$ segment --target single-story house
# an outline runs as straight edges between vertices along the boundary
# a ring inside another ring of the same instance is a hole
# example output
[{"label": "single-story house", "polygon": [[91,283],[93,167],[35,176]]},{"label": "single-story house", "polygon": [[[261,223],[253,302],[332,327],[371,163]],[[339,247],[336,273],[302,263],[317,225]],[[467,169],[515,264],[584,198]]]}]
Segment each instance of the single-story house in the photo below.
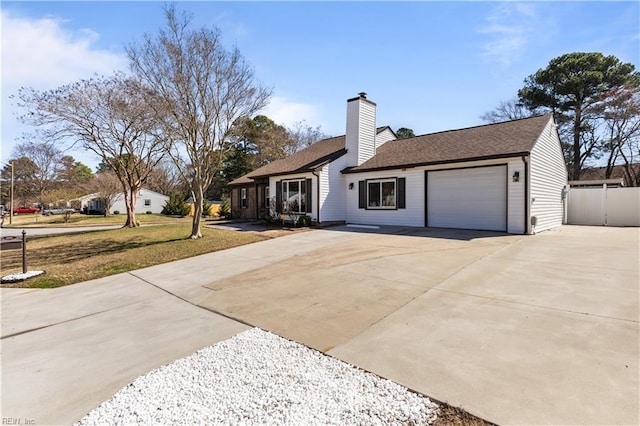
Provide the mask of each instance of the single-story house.
[{"label": "single-story house", "polygon": [[564,217],[567,173],[555,122],[551,114],[493,124],[440,132],[399,140],[389,127],[376,127],[376,105],[362,93],[347,101],[346,135],[323,140],[286,158],[272,162],[232,182],[232,213],[234,217],[255,218],[274,210],[276,214],[293,216],[305,214],[317,222],[341,221],[351,224],[388,225],[489,230],[520,234],[531,234],[561,225]]},{"label": "single-story house", "polygon": [[[156,214],[160,214],[170,197],[144,188],[141,188],[138,193],[135,212],[138,214],[145,213],[149,211]],[[104,203],[99,193],[92,193],[79,198],[82,211],[91,212],[102,214],[105,210]],[[126,209],[124,197],[124,192],[116,196],[108,212],[113,215],[116,210],[122,214],[126,213]]]},{"label": "single-story house", "polygon": [[[609,177],[606,177],[607,167],[594,167],[582,169],[579,181],[571,181],[578,187],[578,182],[585,181],[601,181],[613,179],[617,181],[622,181],[621,186],[631,187],[640,185],[640,163],[632,163],[627,166],[623,165],[624,164],[615,165],[611,168]],[[614,184],[612,181],[607,185]]]},{"label": "single-story house", "polygon": [[571,188],[601,188],[605,186],[609,188],[625,187],[625,180],[622,178],[618,178],[616,179],[603,179],[585,180],[569,181],[568,183]]}]

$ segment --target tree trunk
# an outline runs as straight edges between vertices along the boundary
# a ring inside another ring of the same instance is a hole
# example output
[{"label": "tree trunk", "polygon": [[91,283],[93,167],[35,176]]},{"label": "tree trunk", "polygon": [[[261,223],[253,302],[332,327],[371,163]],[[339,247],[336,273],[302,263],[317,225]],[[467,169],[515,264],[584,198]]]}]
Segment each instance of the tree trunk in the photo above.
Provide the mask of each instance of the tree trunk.
[{"label": "tree trunk", "polygon": [[202,238],[203,236],[201,232],[200,225],[202,215],[203,207],[203,199],[204,197],[202,185],[198,184],[193,192],[194,198],[194,216],[192,224],[192,229],[190,238],[193,239]]},{"label": "tree trunk", "polygon": [[138,190],[132,188],[128,191],[125,191],[125,204],[127,211],[127,220],[124,227],[132,228],[137,226],[135,211],[136,204],[137,202]]},{"label": "tree trunk", "polygon": [[621,151],[621,155],[624,159],[623,172],[623,176],[626,181],[626,185],[635,187],[640,186],[640,173],[638,173],[639,168],[634,168],[632,162],[632,158],[631,160],[625,155],[623,151]]},{"label": "tree trunk", "polygon": [[615,155],[613,151],[609,154],[605,171],[605,174],[604,178],[606,179],[610,179],[612,174],[616,159],[617,156]]},{"label": "tree trunk", "polygon": [[579,180],[581,173],[581,146],[580,142],[581,128],[581,111],[578,106],[575,111],[575,120],[573,130],[573,161],[571,173],[571,180]]}]

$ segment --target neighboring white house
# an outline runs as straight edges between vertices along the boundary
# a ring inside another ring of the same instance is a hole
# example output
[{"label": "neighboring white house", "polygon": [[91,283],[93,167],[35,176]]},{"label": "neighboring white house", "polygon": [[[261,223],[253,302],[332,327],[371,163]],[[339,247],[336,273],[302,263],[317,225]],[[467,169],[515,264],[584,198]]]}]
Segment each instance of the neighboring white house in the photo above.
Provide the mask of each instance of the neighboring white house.
[{"label": "neighboring white house", "polygon": [[[290,214],[307,214],[317,222],[340,221],[356,224],[391,225],[488,230],[525,234],[542,231],[562,224],[567,173],[555,124],[551,114],[506,122],[435,133],[399,140],[388,127],[376,128],[376,103],[370,102],[362,92],[358,97],[347,100],[346,135],[321,141],[284,159],[275,161],[232,182],[232,207],[255,205],[257,217],[259,204],[266,208],[274,197],[276,211]],[[249,202],[234,203],[234,196],[246,196],[251,188],[263,199],[253,204]]]},{"label": "neighboring white house", "polygon": [[[136,206],[135,213],[145,213],[149,211],[157,214],[161,213],[163,208],[170,198],[165,195],[143,188],[139,190]],[[99,193],[92,193],[79,198],[82,211],[104,213],[104,204]],[[117,195],[108,213],[112,214],[116,211],[122,214],[126,213],[126,208],[124,200],[124,193]]]}]

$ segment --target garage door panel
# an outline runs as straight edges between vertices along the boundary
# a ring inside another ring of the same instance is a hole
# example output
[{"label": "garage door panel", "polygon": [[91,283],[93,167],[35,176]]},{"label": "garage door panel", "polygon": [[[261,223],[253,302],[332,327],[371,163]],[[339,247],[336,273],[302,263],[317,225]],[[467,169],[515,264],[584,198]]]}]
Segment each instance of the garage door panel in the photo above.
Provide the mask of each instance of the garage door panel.
[{"label": "garage door panel", "polygon": [[506,166],[497,166],[467,169],[459,169],[428,172],[427,205],[427,226],[472,229],[506,231],[506,210],[507,202],[506,179]]}]

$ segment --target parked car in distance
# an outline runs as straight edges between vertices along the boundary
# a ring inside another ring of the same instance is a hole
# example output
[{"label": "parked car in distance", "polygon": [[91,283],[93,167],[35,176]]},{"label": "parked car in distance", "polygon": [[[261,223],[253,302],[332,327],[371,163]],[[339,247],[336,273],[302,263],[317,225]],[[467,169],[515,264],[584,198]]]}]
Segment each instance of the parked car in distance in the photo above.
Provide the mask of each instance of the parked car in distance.
[{"label": "parked car in distance", "polygon": [[35,207],[29,207],[21,206],[23,207],[18,207],[13,209],[13,213],[14,215],[19,214],[30,214],[35,213],[40,211],[40,209]]},{"label": "parked car in distance", "polygon": [[47,216],[50,215],[64,214],[68,213],[71,214],[77,212],[73,209],[69,208],[58,208],[54,209],[47,209],[43,210],[43,215]]}]

